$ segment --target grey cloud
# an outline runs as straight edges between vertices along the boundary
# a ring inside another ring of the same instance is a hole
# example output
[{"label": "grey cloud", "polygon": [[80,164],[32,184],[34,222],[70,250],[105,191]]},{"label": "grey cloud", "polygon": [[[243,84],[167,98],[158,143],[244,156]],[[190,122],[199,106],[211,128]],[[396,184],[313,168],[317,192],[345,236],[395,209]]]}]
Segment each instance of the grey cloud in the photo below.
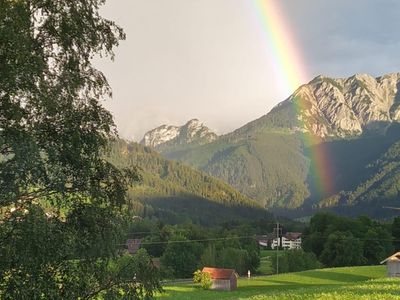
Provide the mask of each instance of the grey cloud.
[{"label": "grey cloud", "polygon": [[[103,11],[106,17],[113,19],[126,30],[128,38],[117,51],[115,63],[96,61],[109,79],[114,91],[114,99],[105,104],[113,112],[121,135],[139,140],[145,131],[164,123],[181,124],[192,118],[197,117],[220,133],[232,130],[264,114],[278,102],[288,96],[286,91],[279,90],[279,80],[276,76],[266,42],[262,37],[262,30],[257,22],[251,0],[172,0],[166,1],[144,0],[110,0]],[[397,15],[400,10],[400,1],[394,0],[275,0],[281,4],[283,14],[304,57],[303,62],[308,71],[310,79],[319,74],[342,77],[358,73],[370,73],[376,76],[389,72],[400,71],[400,59],[398,54],[400,45],[400,19]]]}]

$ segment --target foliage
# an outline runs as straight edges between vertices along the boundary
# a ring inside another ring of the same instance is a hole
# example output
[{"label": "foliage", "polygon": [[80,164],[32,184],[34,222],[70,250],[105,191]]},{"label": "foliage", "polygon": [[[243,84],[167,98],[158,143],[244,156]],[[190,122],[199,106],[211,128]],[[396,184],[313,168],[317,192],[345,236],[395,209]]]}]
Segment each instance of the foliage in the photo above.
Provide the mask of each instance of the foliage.
[{"label": "foliage", "polygon": [[305,231],[305,236],[303,242],[303,249],[313,252],[324,265],[329,266],[345,266],[365,264],[376,264],[386,257],[392,254],[393,250],[392,238],[390,227],[385,224],[374,221],[364,216],[353,219],[339,216],[328,213],[318,213],[311,218],[309,226]]},{"label": "foliage", "polygon": [[0,228],[1,252],[0,264],[4,270],[0,292],[1,299],[37,299],[41,298],[64,299],[78,298],[87,299],[94,298],[101,294],[117,294],[122,292],[133,297],[140,297],[151,294],[161,289],[156,269],[152,266],[149,256],[142,250],[135,256],[120,256],[115,253],[115,244],[120,241],[125,229],[123,218],[119,212],[91,205],[80,206],[72,210],[67,216],[67,221],[60,221],[57,217],[48,218],[40,206],[33,204],[26,210],[18,209],[8,215],[8,220]]},{"label": "foliage", "polygon": [[216,267],[218,264],[217,252],[214,244],[210,244],[203,252],[200,258],[200,266],[206,267],[204,266],[212,267]]},{"label": "foliage", "polygon": [[365,241],[364,242],[364,256],[367,260],[367,264],[375,264],[381,261],[387,257],[394,249],[393,245],[397,244],[395,241],[392,243],[393,238],[388,229],[381,227],[377,227],[375,228],[369,228],[364,236]]},{"label": "foliage", "polygon": [[203,246],[197,242],[188,242],[187,243],[188,239],[182,235],[176,235],[171,237],[161,259],[162,264],[167,267],[171,267],[173,270],[173,274],[175,278],[188,278],[192,276],[195,270],[200,257],[203,250]]},{"label": "foliage", "polygon": [[[318,260],[314,253],[306,252],[302,250],[290,250],[282,252],[279,256],[279,262],[278,266],[279,268],[278,273],[296,272],[313,269],[318,269],[322,267],[322,264]],[[277,273],[276,266],[276,255],[274,258],[272,255],[272,269],[274,274]]]},{"label": "foliage", "polygon": [[400,249],[400,217],[397,217],[393,219],[392,227],[391,229],[392,235],[395,240],[394,245],[396,251],[399,251]]},{"label": "foliage", "polygon": [[[152,263],[151,258],[144,249],[139,249],[135,255],[125,255],[113,261],[110,267],[111,273],[110,280],[101,296],[107,299],[116,299],[120,298],[135,299],[148,299],[153,297],[156,292],[161,292],[162,290],[160,283],[160,273]],[[126,283],[125,285],[120,283]]]},{"label": "foliage", "polygon": [[210,288],[212,284],[211,276],[210,274],[206,272],[202,272],[201,270],[196,270],[193,275],[193,282],[195,283],[199,283],[203,289],[207,290],[210,289]]},{"label": "foliage", "polygon": [[269,215],[259,204],[240,193],[224,182],[176,161],[168,160],[149,148],[143,146],[133,142],[126,142],[122,140],[112,142],[108,160],[119,167],[134,165],[138,167],[142,180],[139,184],[132,186],[129,190],[130,203],[134,208],[136,214],[146,217],[155,217],[168,223],[184,223],[189,221],[206,225],[210,225],[230,220],[260,218]]},{"label": "foliage", "polygon": [[354,238],[352,234],[347,232],[334,232],[329,235],[324,247],[320,257],[321,262],[328,266],[345,266],[360,265],[365,264],[365,259],[363,255],[363,246],[362,242],[358,239]]},{"label": "foliage", "polygon": [[70,195],[74,195],[74,202],[78,193],[81,198],[88,197],[100,203],[123,203],[126,183],[123,173],[101,158],[101,154],[108,141],[115,133],[112,117],[98,102],[110,93],[110,89],[104,76],[91,66],[91,58],[96,54],[112,55],[112,49],[124,35],[121,29],[112,22],[101,18],[97,10],[102,1],[69,1],[46,2],[38,1],[2,1],[0,12],[0,34],[5,42],[0,45],[2,75],[0,81],[0,152],[3,158],[0,167],[0,196],[2,207],[19,202],[25,203],[41,197],[51,197],[51,201],[60,205],[65,205]]},{"label": "foliage", "polygon": [[302,153],[302,142],[295,136],[286,133],[255,129],[256,133],[247,134],[235,132],[212,143],[181,151],[163,154],[168,158],[177,159],[194,166],[228,183],[249,197],[258,200],[262,205],[275,206],[285,206],[293,208],[300,206],[308,195],[306,181],[309,163]]},{"label": "foliage", "polygon": [[255,238],[255,235],[265,231],[266,220],[254,222],[230,222],[219,226],[205,227],[190,223],[184,224],[170,225],[157,221],[151,222],[145,219],[134,223],[129,230],[129,236],[140,238],[142,239],[142,245],[151,255],[161,258],[161,267],[165,274],[177,278],[187,277],[189,273],[199,268],[208,267],[234,268],[239,274],[246,274],[249,269],[254,274],[260,265],[260,251],[258,243]]},{"label": "foliage", "polygon": [[242,249],[239,249],[231,247],[227,247],[222,250],[218,259],[219,260],[218,265],[222,266],[220,267],[235,269],[236,272],[240,274],[245,274],[249,268],[250,264],[250,259],[249,254],[246,250]]},{"label": "foliage", "polygon": [[[113,49],[125,36],[121,28],[100,16],[99,9],[105,0],[49,1],[34,0],[30,1],[0,1],[0,67],[2,74],[0,81],[0,224],[0,299],[83,299],[96,298],[101,294],[110,295],[122,292],[131,299],[150,296],[159,288],[158,279],[147,255],[139,252],[137,257],[121,258],[120,246],[126,226],[125,212],[122,208],[125,202],[128,183],[139,178],[134,169],[119,169],[103,158],[110,139],[116,138],[116,130],[110,113],[98,101],[111,96],[111,90],[104,75],[92,66],[92,58],[97,55],[113,57]],[[111,264],[119,264],[120,260],[127,261],[128,265],[110,269]]]}]

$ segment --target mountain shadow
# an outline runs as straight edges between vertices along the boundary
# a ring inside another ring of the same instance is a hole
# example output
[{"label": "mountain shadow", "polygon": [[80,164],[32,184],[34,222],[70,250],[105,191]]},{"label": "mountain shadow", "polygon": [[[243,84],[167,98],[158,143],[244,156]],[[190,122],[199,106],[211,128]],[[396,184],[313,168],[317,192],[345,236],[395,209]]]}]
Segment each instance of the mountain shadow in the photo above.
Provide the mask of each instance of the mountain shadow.
[{"label": "mountain shadow", "polygon": [[227,206],[220,203],[217,203],[204,198],[191,195],[180,195],[176,196],[171,196],[148,198],[142,201],[144,203],[151,206],[154,210],[152,216],[169,223],[170,224],[189,223],[193,223],[205,226],[211,226],[234,220],[252,220],[268,218],[272,220],[273,217],[271,213],[259,208],[242,205],[237,205]]},{"label": "mountain shadow", "polygon": [[[396,123],[390,123],[380,122],[374,126],[386,129],[384,134],[378,134],[374,131],[367,131],[362,135],[356,138],[335,140],[322,143],[304,149],[305,155],[315,163],[314,153],[323,153],[325,161],[325,166],[331,170],[317,170],[317,172],[309,172],[307,180],[311,196],[306,200],[306,204],[310,204],[315,203],[322,199],[333,195],[343,190],[351,190],[374,174],[374,169],[368,167],[384,153],[396,142],[400,139],[400,124]],[[322,191],[319,185],[320,179],[319,177],[321,172],[328,172],[330,182],[331,190],[327,191]],[[311,170],[319,167],[312,164]]]}]

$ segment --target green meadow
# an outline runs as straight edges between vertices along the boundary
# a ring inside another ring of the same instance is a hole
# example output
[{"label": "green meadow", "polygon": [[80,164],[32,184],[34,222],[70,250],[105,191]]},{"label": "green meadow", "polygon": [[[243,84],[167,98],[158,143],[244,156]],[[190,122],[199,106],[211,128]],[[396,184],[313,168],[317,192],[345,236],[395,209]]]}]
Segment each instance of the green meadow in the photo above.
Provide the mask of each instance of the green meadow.
[{"label": "green meadow", "polygon": [[165,293],[158,295],[159,299],[174,299],[178,300],[182,299],[245,299],[258,300],[269,299],[273,300],[290,299],[366,299],[371,300],[380,299],[400,299],[400,279],[393,279],[385,278],[386,271],[384,266],[362,266],[360,267],[353,267],[322,269],[276,275],[255,277],[250,279],[240,278],[238,282],[238,289],[232,292],[204,290],[197,286],[189,283],[169,285],[164,286]]},{"label": "green meadow", "polygon": [[[272,264],[276,264],[276,256],[277,254],[275,250],[261,250],[260,253],[260,265],[257,271],[258,275],[270,275],[273,273]],[[279,256],[281,256],[283,251],[279,251]]]}]

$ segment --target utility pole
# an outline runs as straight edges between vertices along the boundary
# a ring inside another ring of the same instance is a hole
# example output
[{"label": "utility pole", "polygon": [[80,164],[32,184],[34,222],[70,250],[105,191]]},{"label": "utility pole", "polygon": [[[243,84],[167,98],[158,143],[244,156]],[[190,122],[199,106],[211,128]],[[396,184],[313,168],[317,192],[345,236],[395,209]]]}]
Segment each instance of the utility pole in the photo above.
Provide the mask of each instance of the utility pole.
[{"label": "utility pole", "polygon": [[280,273],[279,272],[279,243],[280,245],[279,240],[279,222],[277,222],[276,235],[277,242],[276,247],[276,274]]}]

